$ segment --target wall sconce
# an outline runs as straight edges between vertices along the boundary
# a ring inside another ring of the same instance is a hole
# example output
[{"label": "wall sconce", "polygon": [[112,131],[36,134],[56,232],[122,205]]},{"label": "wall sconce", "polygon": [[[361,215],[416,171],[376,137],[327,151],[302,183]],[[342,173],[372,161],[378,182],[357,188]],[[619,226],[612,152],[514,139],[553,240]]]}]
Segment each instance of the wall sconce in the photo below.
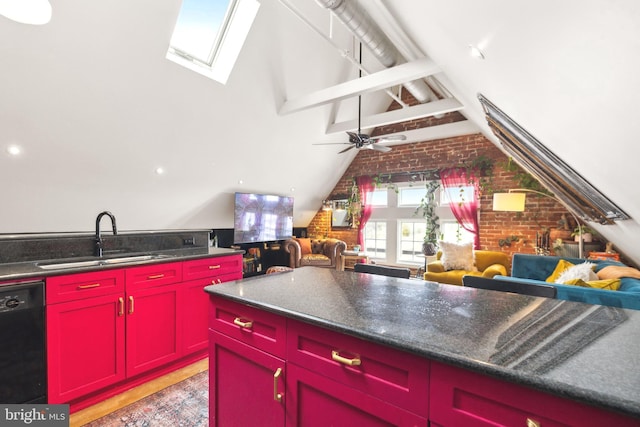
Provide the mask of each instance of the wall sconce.
[{"label": "wall sconce", "polygon": [[[561,204],[563,203],[557,198],[535,190],[525,189],[509,189],[507,193],[494,193],[493,198],[493,210],[496,211],[525,212],[525,203],[526,193],[534,193],[551,199]],[[568,212],[572,215],[578,228],[579,238],[578,244],[579,258],[583,258],[582,228],[575,214],[569,210]]]},{"label": "wall sconce", "polygon": [[327,200],[323,200],[322,205],[322,210],[324,211],[328,211],[332,210],[332,206],[331,201]]}]

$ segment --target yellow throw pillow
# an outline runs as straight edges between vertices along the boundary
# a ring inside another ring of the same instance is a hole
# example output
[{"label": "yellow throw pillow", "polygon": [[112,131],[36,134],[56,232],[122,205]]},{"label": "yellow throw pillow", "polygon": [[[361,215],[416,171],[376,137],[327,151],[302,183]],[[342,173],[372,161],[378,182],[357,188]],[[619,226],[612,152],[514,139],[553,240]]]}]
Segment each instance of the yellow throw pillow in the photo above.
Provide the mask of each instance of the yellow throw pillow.
[{"label": "yellow throw pillow", "polygon": [[553,272],[546,280],[546,282],[553,283],[555,283],[558,277],[566,270],[575,265],[570,262],[563,259],[560,259],[557,264]]},{"label": "yellow throw pillow", "polygon": [[571,279],[563,284],[569,285],[573,285],[582,287],[595,288],[606,290],[612,290],[614,291],[619,289],[621,284],[620,279],[608,279],[604,280],[584,281],[580,279]]}]

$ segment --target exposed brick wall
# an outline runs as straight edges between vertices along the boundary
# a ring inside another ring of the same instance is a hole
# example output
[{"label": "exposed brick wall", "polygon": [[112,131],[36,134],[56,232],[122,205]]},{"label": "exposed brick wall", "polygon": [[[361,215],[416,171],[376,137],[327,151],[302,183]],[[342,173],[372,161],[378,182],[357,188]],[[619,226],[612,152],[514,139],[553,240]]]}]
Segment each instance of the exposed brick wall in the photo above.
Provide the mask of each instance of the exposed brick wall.
[{"label": "exposed brick wall", "polygon": [[[495,160],[491,187],[481,195],[480,220],[480,249],[503,251],[511,256],[514,252],[527,253],[534,253],[536,232],[556,228],[563,214],[571,221],[571,216],[562,205],[549,198],[528,194],[526,200],[526,211],[521,213],[507,212],[493,212],[492,207],[493,192],[500,192],[519,187],[518,183],[514,180],[515,172],[507,171],[505,167],[508,158],[490,141],[480,133],[452,138],[393,146],[392,152],[382,153],[371,150],[360,150],[355,158],[333,190],[326,198],[331,199],[336,196],[349,194],[352,180],[356,176],[420,171],[445,168],[471,164],[473,160],[479,156],[484,156]],[[330,229],[330,213],[320,210],[308,226],[309,236],[324,236],[328,232],[328,236],[338,238],[345,241],[349,248],[357,242],[357,233],[355,229]],[[373,134],[388,133],[395,133],[439,123],[458,121],[461,116],[457,113],[450,113],[439,119],[426,119],[397,124],[376,130]],[[514,236],[519,239],[508,246],[500,247],[499,240]]]}]

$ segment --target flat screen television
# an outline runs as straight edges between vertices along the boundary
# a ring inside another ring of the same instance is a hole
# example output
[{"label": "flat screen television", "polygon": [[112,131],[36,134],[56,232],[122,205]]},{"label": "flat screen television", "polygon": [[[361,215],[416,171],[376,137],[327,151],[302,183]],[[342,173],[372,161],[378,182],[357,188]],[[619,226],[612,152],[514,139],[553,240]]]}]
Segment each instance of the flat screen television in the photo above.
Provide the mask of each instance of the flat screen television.
[{"label": "flat screen television", "polygon": [[274,241],[287,239],[293,236],[293,197],[247,193],[235,193],[234,220],[234,244]]}]

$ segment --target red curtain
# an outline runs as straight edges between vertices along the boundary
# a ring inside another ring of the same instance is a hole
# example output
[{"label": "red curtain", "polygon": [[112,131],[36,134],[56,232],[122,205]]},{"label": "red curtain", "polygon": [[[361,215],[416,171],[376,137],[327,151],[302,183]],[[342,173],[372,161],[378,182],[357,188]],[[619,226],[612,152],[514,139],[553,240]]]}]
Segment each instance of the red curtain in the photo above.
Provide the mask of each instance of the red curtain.
[{"label": "red curtain", "polygon": [[364,236],[364,228],[372,213],[372,207],[370,203],[370,199],[375,187],[372,177],[367,175],[368,176],[360,176],[356,178],[356,183],[358,187],[360,199],[362,207],[362,211],[358,228],[358,244],[364,248],[365,241]]},{"label": "red curtain", "polygon": [[447,198],[450,196],[448,189],[454,189],[464,186],[472,185],[474,188],[472,195],[464,194],[462,202],[449,200],[449,205],[455,217],[462,228],[474,234],[474,248],[479,250],[479,229],[478,214],[479,202],[478,197],[479,191],[478,180],[474,172],[463,168],[449,168],[440,171],[441,182]]}]

